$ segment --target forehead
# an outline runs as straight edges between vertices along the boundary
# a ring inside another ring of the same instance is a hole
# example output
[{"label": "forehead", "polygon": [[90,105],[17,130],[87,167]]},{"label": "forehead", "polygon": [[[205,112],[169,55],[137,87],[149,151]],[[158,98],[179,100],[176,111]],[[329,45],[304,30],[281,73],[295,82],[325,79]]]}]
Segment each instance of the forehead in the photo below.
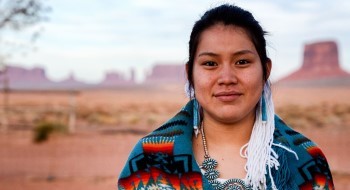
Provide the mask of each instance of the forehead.
[{"label": "forehead", "polygon": [[256,52],[255,46],[254,45],[246,30],[241,27],[236,26],[232,25],[217,24],[211,27],[210,27],[203,31],[199,39],[197,50],[197,54],[201,51],[238,51],[246,49],[251,51]]}]

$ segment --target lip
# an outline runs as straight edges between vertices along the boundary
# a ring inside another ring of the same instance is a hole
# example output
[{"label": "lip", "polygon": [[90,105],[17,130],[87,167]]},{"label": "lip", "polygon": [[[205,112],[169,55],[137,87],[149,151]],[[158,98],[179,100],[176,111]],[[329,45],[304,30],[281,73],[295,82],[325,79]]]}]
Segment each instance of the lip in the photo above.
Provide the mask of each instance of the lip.
[{"label": "lip", "polygon": [[221,91],[223,92],[214,93],[214,95],[213,96],[219,100],[223,102],[231,102],[235,100],[241,96],[242,94],[242,93],[235,91]]}]

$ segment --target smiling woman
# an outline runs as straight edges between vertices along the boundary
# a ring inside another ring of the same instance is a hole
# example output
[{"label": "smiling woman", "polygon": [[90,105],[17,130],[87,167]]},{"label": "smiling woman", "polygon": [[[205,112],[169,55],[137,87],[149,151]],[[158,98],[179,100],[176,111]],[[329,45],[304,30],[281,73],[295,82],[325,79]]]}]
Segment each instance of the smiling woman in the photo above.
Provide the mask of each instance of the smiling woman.
[{"label": "smiling woman", "polygon": [[226,26],[223,24],[217,24],[205,30],[201,35],[201,38],[197,48],[193,66],[193,77],[195,94],[198,101],[203,108],[204,118],[208,122],[208,127],[213,126],[210,122],[217,121],[232,124],[236,122],[250,121],[254,121],[255,116],[254,109],[259,100],[264,83],[263,78],[262,65],[258,54],[253,44],[243,29],[232,25]]},{"label": "smiling woman", "polygon": [[156,130],[140,140],[130,155],[129,159],[118,181],[118,189],[255,189],[333,189],[332,175],[325,157],[320,149],[311,141],[299,133],[288,127],[274,112],[269,79],[272,64],[266,53],[265,33],[259,24],[250,13],[236,6],[224,4],[208,11],[195,24],[192,30],[189,45],[189,61],[186,63],[190,101],[178,114]]}]

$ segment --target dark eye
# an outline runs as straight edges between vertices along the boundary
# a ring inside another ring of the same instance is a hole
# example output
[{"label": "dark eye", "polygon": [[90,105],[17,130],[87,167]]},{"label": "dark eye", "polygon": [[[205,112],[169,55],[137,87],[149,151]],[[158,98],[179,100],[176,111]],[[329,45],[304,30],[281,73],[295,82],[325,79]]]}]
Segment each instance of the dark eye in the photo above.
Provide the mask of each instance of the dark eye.
[{"label": "dark eye", "polygon": [[212,67],[213,66],[217,66],[217,63],[212,61],[206,61],[208,62],[204,62],[203,65]]},{"label": "dark eye", "polygon": [[235,63],[238,65],[244,65],[250,63],[246,60],[243,59],[238,61]]}]

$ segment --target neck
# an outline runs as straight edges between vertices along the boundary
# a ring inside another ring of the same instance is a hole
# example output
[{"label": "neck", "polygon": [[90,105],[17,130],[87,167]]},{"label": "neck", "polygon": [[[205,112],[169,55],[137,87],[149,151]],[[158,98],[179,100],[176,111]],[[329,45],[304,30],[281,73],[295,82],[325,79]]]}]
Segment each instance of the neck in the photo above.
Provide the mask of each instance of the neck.
[{"label": "neck", "polygon": [[239,122],[233,123],[225,123],[219,122],[209,117],[204,117],[203,124],[204,129],[206,137],[211,145],[217,145],[222,147],[226,145],[229,146],[240,147],[249,142],[252,131],[253,126],[255,121],[255,112],[243,119]]}]

